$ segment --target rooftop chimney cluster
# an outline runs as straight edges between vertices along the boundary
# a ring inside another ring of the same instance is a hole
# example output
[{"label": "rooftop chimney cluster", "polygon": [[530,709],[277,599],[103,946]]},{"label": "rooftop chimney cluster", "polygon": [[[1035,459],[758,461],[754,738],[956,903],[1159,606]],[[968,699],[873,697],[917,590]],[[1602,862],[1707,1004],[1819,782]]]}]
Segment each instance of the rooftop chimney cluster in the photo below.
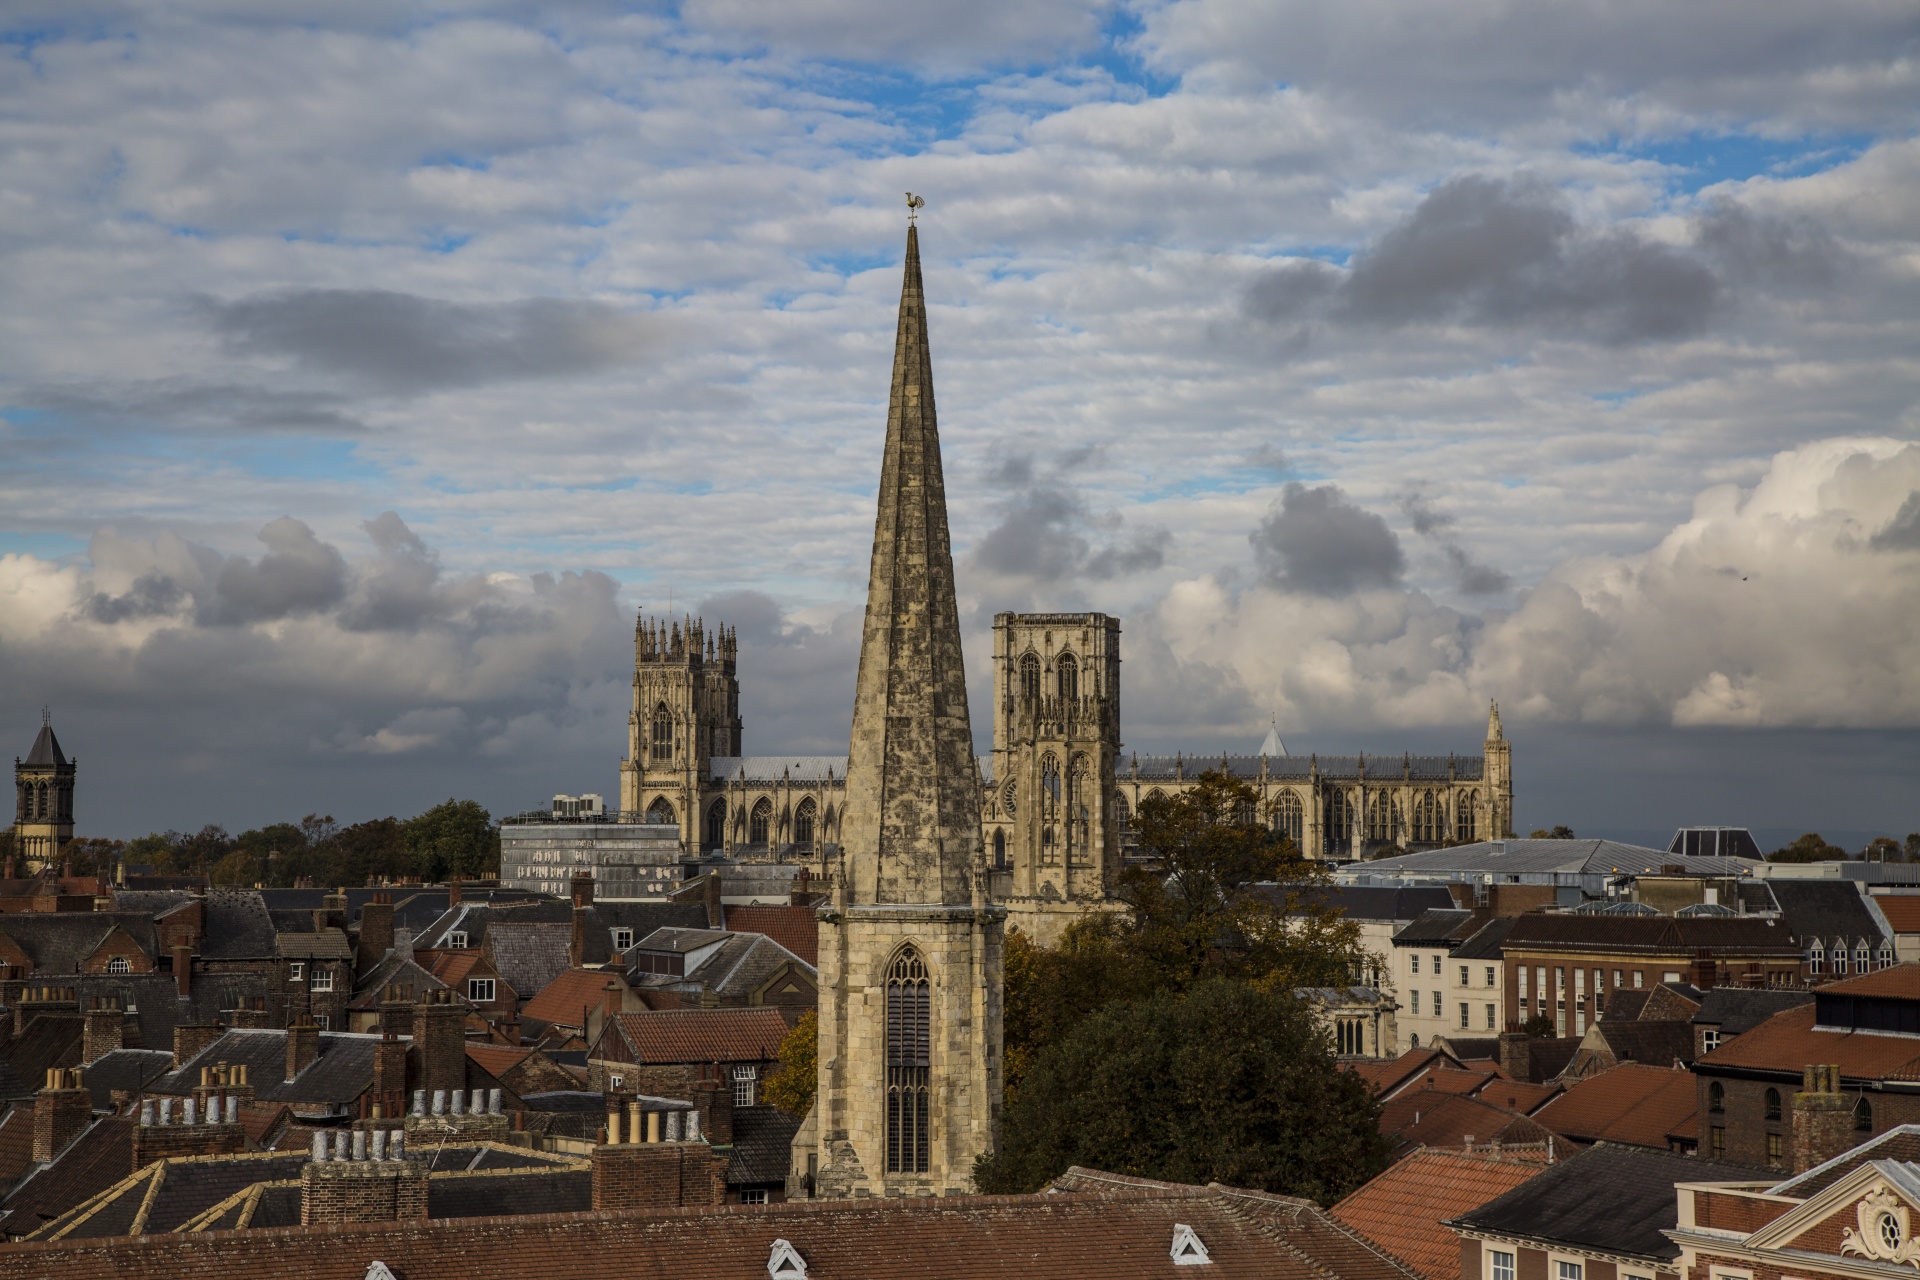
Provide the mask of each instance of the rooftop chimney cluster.
[{"label": "rooftop chimney cluster", "polygon": [[406,1159],[405,1135],[403,1131],[378,1129],[368,1130],[357,1129],[315,1133],[309,1158],[315,1163],[378,1162],[397,1161]]},{"label": "rooftop chimney cluster", "polygon": [[150,1127],[234,1124],[238,1123],[240,1100],[237,1096],[212,1093],[205,1095],[203,1107],[198,1097],[183,1098],[161,1097],[148,1099],[140,1105],[139,1125]]},{"label": "rooftop chimney cluster", "polygon": [[494,1088],[466,1090],[436,1090],[416,1089],[413,1094],[412,1117],[502,1115],[502,1089]]}]

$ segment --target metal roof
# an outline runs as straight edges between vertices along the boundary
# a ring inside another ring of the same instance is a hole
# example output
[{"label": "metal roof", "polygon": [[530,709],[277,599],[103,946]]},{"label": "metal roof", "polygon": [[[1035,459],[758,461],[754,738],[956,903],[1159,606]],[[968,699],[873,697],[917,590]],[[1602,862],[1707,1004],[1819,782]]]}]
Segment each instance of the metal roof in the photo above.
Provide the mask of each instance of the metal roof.
[{"label": "metal roof", "polygon": [[1757,865],[1744,859],[1688,856],[1604,839],[1509,839],[1483,842],[1384,858],[1339,869],[1342,879],[1431,876],[1542,874],[1600,875],[1615,874],[1659,874],[1665,867],[1678,866],[1688,875],[1739,876]]}]

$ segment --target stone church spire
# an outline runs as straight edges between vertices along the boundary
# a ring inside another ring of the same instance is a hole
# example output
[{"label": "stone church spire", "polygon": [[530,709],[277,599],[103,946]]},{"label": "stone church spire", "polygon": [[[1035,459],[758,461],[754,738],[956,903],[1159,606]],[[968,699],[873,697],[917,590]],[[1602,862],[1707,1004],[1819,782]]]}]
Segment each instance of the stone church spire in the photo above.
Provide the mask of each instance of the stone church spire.
[{"label": "stone church spire", "polygon": [[842,846],[855,904],[967,904],[982,851],[979,802],[945,500],[917,229],[909,227],[852,734]]}]

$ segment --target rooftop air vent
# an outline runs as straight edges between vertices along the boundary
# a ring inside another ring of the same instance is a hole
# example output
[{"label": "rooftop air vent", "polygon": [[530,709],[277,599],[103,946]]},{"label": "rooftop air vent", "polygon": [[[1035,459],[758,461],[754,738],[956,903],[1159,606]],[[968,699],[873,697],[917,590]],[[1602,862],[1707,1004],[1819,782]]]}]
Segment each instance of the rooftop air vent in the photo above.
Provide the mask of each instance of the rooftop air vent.
[{"label": "rooftop air vent", "polygon": [[1211,1264],[1210,1255],[1192,1228],[1185,1224],[1175,1223],[1170,1253],[1174,1265],[1200,1265]]}]

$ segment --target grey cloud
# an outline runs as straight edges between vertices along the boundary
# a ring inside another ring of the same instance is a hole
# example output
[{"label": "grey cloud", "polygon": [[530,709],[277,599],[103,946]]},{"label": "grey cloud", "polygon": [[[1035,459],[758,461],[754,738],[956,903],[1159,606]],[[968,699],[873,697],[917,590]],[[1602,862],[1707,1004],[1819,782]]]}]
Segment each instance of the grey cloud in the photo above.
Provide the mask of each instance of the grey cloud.
[{"label": "grey cloud", "polygon": [[1909,493],[1891,520],[1871,538],[1870,545],[1874,550],[1920,550],[1920,489]]},{"label": "grey cloud", "polygon": [[1703,330],[1722,302],[1722,285],[1710,267],[1688,252],[1618,231],[1590,232],[1579,227],[1556,191],[1536,179],[1463,176],[1451,180],[1429,193],[1404,222],[1385,233],[1344,273],[1323,263],[1295,262],[1271,273],[1250,288],[1246,301],[1251,314],[1271,322],[1319,319],[1354,325],[1389,327],[1426,322],[1498,328],[1523,327],[1619,345],[1684,337]]},{"label": "grey cloud", "polygon": [[1415,490],[1401,498],[1400,506],[1417,534],[1432,541],[1440,552],[1459,590],[1468,595],[1489,595],[1507,591],[1513,584],[1508,574],[1476,561],[1451,531],[1458,524],[1455,517],[1436,508],[1426,494]]},{"label": "grey cloud", "polygon": [[1097,40],[1100,15],[1112,7],[1111,0],[982,0],[960,5],[902,5],[886,0],[823,0],[799,5],[772,0],[690,0],[680,11],[693,27],[765,41],[779,51],[865,61],[887,59],[948,72],[969,66],[1023,62]]},{"label": "grey cloud", "polygon": [[71,423],[93,427],[143,427],[158,421],[182,427],[221,431],[236,430],[348,436],[366,431],[365,424],[346,410],[344,398],[328,392],[262,388],[232,382],[183,378],[119,381],[102,378],[84,385],[41,384],[23,389],[17,402]]},{"label": "grey cloud", "polygon": [[290,359],[310,372],[347,375],[384,391],[408,394],[501,381],[588,374],[634,362],[650,351],[655,328],[647,321],[594,301],[534,298],[491,304],[468,304],[378,289],[294,289],[253,294],[232,302],[206,302],[204,311],[211,326],[233,352]]},{"label": "grey cloud", "polygon": [[1381,517],[1350,502],[1336,485],[1311,487],[1295,482],[1286,485],[1277,508],[1249,536],[1260,570],[1270,582],[1287,589],[1319,595],[1342,595],[1364,588],[1396,585],[1406,565],[1400,542]]},{"label": "grey cloud", "polygon": [[305,523],[284,516],[267,524],[258,535],[269,551],[256,562],[237,556],[227,560],[217,580],[207,620],[222,623],[240,623],[276,619],[295,613],[315,611],[337,602],[345,593],[346,563],[336,548],[319,540]]},{"label": "grey cloud", "polygon": [[737,631],[743,643],[771,643],[781,636],[783,627],[783,610],[774,598],[762,592],[750,590],[736,590],[710,596],[700,602],[698,611],[700,616],[713,624],[723,623]]},{"label": "grey cloud", "polygon": [[82,606],[85,616],[97,622],[111,624],[140,618],[171,615],[178,612],[189,597],[187,590],[171,577],[158,572],[142,574],[126,592],[116,595],[100,592],[93,593]]},{"label": "grey cloud", "polygon": [[1129,528],[1118,514],[1095,514],[1081,496],[1049,481],[1021,489],[1003,502],[999,521],[972,551],[972,564],[991,573],[1051,584],[1081,578],[1102,581],[1157,569],[1163,564],[1173,536],[1164,528]]},{"label": "grey cloud", "polygon": [[361,525],[376,548],[376,560],[362,568],[354,597],[342,614],[342,624],[352,630],[386,630],[411,628],[446,611],[436,593],[441,571],[438,557],[393,511],[387,511]]}]

